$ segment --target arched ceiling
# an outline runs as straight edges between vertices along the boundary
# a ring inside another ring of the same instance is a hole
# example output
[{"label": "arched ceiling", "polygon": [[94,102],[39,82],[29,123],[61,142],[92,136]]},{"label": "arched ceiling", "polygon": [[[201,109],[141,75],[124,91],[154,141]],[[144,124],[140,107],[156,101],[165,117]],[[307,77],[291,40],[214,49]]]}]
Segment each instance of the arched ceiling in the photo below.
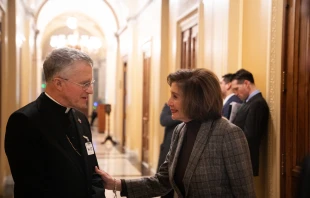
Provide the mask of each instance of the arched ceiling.
[{"label": "arched ceiling", "polygon": [[77,29],[80,35],[88,35],[95,36],[101,39],[102,45],[102,47],[101,52],[105,52],[107,44],[106,43],[106,39],[104,34],[93,21],[86,16],[80,13],[65,13],[67,14],[60,15],[55,18],[49,23],[47,25],[48,29],[47,27],[42,33],[41,42],[40,48],[42,49],[42,57],[44,58],[52,49],[50,46],[50,40],[51,36],[56,35],[62,34],[66,35],[73,34],[74,30],[69,29],[65,24],[68,17],[71,16],[76,17],[79,22]]},{"label": "arched ceiling", "polygon": [[122,26],[126,25],[126,20],[128,16],[128,6],[123,2],[129,0],[24,0],[24,3],[33,14],[35,18],[36,29],[39,30],[38,42],[43,48],[43,53],[50,49],[45,48],[49,42],[50,36],[54,34],[58,34],[60,30],[65,31],[66,23],[66,19],[72,16],[78,19],[78,27],[86,32],[90,35],[96,36],[102,38],[104,44],[109,45],[115,41],[115,34]]},{"label": "arched ceiling", "polygon": [[[125,25],[129,14],[129,7],[131,3],[127,0],[23,0],[25,5],[32,11],[34,15],[38,18],[41,13],[42,9],[49,8],[46,10],[50,10],[56,7],[56,10],[52,10],[51,13],[40,16],[43,20],[49,20],[51,17],[47,15],[53,15],[53,11],[57,15],[61,9],[63,11],[75,10],[76,8],[92,15],[94,19],[98,19],[102,21],[102,19],[116,21],[118,28],[119,28]],[[101,19],[100,16],[107,16]],[[113,17],[110,16],[112,12]]]}]

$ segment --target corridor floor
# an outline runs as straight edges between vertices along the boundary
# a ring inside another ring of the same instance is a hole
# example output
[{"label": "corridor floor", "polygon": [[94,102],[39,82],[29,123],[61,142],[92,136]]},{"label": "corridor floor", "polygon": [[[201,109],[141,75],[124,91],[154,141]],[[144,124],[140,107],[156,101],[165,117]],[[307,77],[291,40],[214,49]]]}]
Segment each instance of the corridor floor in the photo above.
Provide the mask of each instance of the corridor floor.
[{"label": "corridor floor", "polygon": [[[105,140],[106,135],[97,132],[96,127],[93,127],[93,141],[94,147],[100,168],[108,173],[112,176],[116,178],[128,179],[129,178],[136,178],[144,176],[149,175],[149,173],[145,173],[145,171],[141,171],[141,164],[136,161],[134,155],[127,152],[123,153],[109,141],[104,144],[100,144]],[[114,198],[114,193],[110,190],[106,190],[106,198]],[[119,191],[116,197],[120,197]]]},{"label": "corridor floor", "polygon": [[[112,176],[116,178],[121,178],[125,179],[132,178],[138,178],[138,177],[150,175],[147,171],[143,171],[141,168],[141,164],[136,160],[135,155],[128,153],[130,152],[122,153],[117,147],[119,146],[114,146],[109,140],[104,144],[100,144],[106,139],[106,135],[102,133],[97,133],[97,127],[93,127],[92,130],[93,139],[93,143],[97,158],[98,162],[100,168],[108,173]],[[9,198],[13,198],[13,181],[11,176],[6,183],[5,194],[3,197],[0,196],[0,198]],[[106,190],[106,198],[114,198],[114,193],[110,190]],[[119,198],[120,195],[118,191],[117,196]]]}]

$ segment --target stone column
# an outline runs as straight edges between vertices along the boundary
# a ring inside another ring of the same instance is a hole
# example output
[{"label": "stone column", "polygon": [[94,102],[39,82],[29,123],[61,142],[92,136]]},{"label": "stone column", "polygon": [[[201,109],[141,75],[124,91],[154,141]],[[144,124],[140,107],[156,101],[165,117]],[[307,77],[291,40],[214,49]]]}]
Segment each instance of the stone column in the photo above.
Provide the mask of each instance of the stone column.
[{"label": "stone column", "polygon": [[4,44],[3,42],[2,65],[2,74],[1,78],[2,82],[1,93],[2,96],[1,101],[1,116],[0,147],[0,195],[4,194],[4,186],[5,178],[10,175],[10,171],[8,165],[6,156],[4,150],[4,141],[6,124],[9,117],[12,112],[16,110],[19,106],[19,97],[20,95],[19,90],[19,86],[18,82],[20,78],[17,74],[18,74],[19,69],[17,65],[16,48],[16,0],[9,0],[7,4],[7,9],[4,14],[5,15],[4,19],[3,32]]}]

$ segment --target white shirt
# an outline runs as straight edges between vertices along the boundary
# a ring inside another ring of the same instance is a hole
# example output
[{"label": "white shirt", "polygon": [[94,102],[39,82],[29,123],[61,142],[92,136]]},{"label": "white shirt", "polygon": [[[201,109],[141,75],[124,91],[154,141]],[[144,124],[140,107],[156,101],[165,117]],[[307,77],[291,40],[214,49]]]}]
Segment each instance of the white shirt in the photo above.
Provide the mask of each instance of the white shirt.
[{"label": "white shirt", "polygon": [[223,105],[225,105],[225,103],[235,94],[233,93],[232,93],[226,97],[223,101]]}]

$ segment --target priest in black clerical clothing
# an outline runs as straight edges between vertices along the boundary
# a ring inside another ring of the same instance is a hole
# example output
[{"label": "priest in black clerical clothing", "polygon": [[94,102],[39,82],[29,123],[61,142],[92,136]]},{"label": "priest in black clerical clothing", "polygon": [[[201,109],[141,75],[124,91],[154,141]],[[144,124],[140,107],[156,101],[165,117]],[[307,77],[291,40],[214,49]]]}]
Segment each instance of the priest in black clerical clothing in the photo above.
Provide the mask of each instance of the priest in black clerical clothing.
[{"label": "priest in black clerical clothing", "polygon": [[88,55],[80,51],[67,48],[60,48],[51,52],[44,62],[43,67],[45,77],[47,85],[45,90],[35,101],[16,111],[10,117],[7,124],[5,140],[5,150],[9,163],[14,181],[14,197],[17,198],[88,198],[103,198],[105,193],[102,180],[94,171],[95,166],[99,166],[97,160],[93,146],[90,126],[86,116],[78,110],[85,110],[89,94],[93,93],[92,87],[93,83],[92,72],[92,61]]}]

